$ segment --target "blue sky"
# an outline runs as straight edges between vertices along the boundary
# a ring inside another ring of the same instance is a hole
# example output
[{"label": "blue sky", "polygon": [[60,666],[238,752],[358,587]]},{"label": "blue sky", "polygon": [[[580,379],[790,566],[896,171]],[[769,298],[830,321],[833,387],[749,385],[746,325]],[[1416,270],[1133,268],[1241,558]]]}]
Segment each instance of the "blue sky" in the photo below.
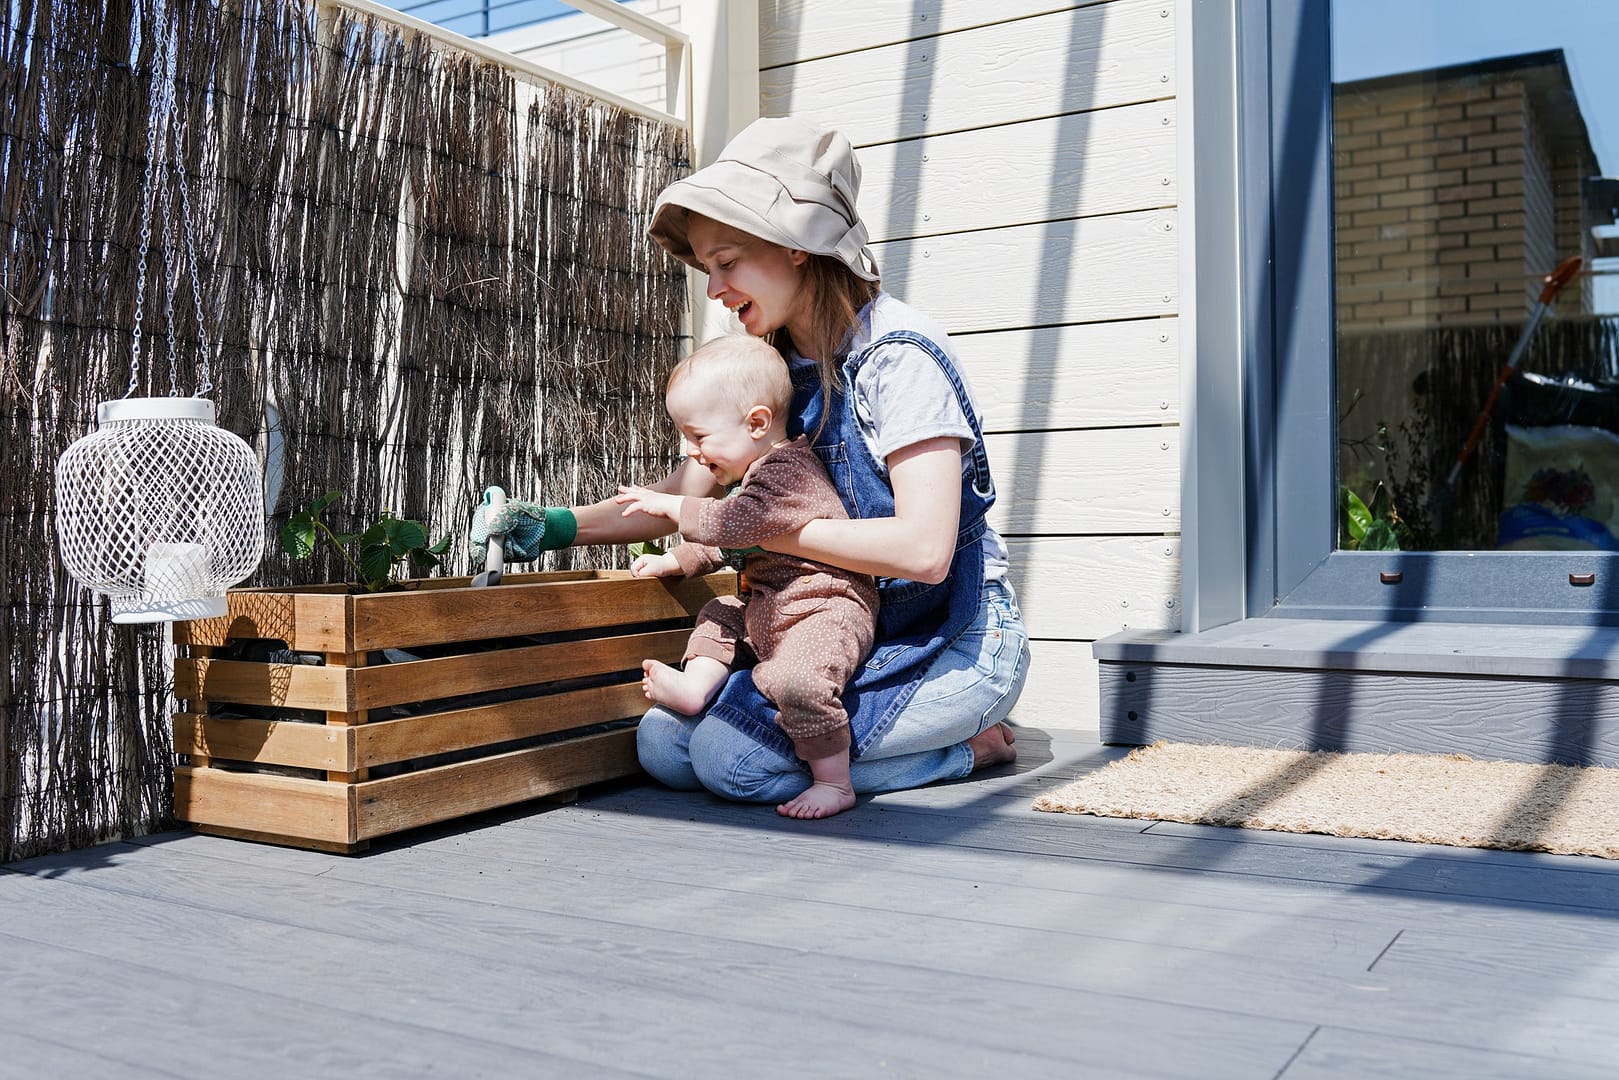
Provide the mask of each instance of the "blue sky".
[{"label": "blue sky", "polygon": [[1333,79],[1344,81],[1562,47],[1593,144],[1605,176],[1619,175],[1619,22],[1619,3],[1614,0],[1339,0],[1333,6]]},{"label": "blue sky", "polygon": [[[1345,81],[1555,48],[1563,49],[1577,97],[1603,176],[1619,175],[1619,0],[1338,0],[1333,6],[1333,79]],[[1619,312],[1619,260],[1602,259],[1587,269],[1597,272],[1595,303],[1599,312]]]},{"label": "blue sky", "polygon": [[[481,12],[485,6],[480,0],[378,0],[386,5],[467,36],[480,36],[484,31]],[[574,8],[560,0],[489,0],[490,31],[494,32],[573,12]]]}]

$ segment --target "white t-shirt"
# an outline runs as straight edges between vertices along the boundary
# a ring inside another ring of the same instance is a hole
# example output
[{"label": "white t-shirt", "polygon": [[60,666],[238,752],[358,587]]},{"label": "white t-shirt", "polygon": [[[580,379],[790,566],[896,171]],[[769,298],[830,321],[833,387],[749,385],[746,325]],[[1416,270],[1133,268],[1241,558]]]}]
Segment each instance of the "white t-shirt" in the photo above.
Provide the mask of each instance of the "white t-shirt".
[{"label": "white t-shirt", "polygon": [[[899,450],[933,438],[952,436],[962,439],[964,455],[976,439],[949,379],[933,358],[914,345],[898,342],[884,345],[867,357],[847,390],[863,440],[886,480],[888,457]],[[918,333],[938,345],[953,362],[976,412],[978,406],[945,331],[930,319],[887,294],[881,292],[864,313],[863,325],[852,342],[851,351],[858,352],[889,332],[903,329]],[[1002,538],[987,525],[983,538],[986,581],[1003,580],[1008,570],[1008,550]],[[796,367],[814,363],[795,354],[790,362]]]}]

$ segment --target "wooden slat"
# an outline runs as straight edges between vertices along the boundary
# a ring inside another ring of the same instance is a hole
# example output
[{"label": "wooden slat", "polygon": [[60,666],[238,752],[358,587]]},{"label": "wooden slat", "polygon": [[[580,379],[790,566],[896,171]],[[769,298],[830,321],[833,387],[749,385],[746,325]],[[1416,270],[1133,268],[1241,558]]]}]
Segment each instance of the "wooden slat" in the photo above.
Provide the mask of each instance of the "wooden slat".
[{"label": "wooden slat", "polygon": [[1003,534],[1063,534],[1170,533],[1179,531],[1179,428],[1172,427],[1037,432],[986,436],[985,443],[998,489],[997,502],[988,515],[991,525]]},{"label": "wooden slat", "polygon": [[357,707],[371,708],[544,683],[556,680],[638,669],[647,657],[675,663],[680,660],[690,630],[676,629],[471,653],[455,656],[374,666],[354,672]]},{"label": "wooden slat", "polygon": [[214,768],[199,769],[179,765],[174,771],[174,814],[179,821],[340,845],[354,842],[352,794],[356,786],[258,773],[232,772]]},{"label": "wooden slat", "polygon": [[1094,639],[1126,629],[1175,629],[1179,627],[1180,541],[1178,537],[1047,537],[1008,540],[1013,581],[1030,635],[1035,638]]},{"label": "wooden slat", "polygon": [[617,720],[639,717],[650,707],[638,681],[517,700],[469,709],[374,722],[354,730],[356,760],[360,766],[371,766],[483,746]]},{"label": "wooden slat", "polygon": [[1096,218],[1088,218],[879,244],[875,249],[885,288],[901,299],[935,316],[951,333],[1019,329],[1068,323],[1163,317],[1178,313],[1178,224],[1173,209]]},{"label": "wooden slat", "polygon": [[590,783],[632,775],[639,770],[635,746],[635,730],[631,728],[352,785],[357,795],[355,839],[366,839],[535,798]]},{"label": "wooden slat", "polygon": [[441,590],[432,594],[421,592],[380,593],[354,597],[353,648],[360,651],[390,647],[407,649],[417,645],[690,618],[709,600],[734,588],[735,574],[716,574],[694,579],[631,578],[626,570],[621,576],[605,574],[591,581]]},{"label": "wooden slat", "polygon": [[768,68],[834,54],[889,45],[925,36],[959,31],[1003,21],[1070,9],[1080,5],[1071,0],[999,0],[991,5],[978,0],[914,0],[906,4],[875,4],[868,0],[760,0],[760,65]]},{"label": "wooden slat", "polygon": [[647,658],[678,660],[689,630],[680,629],[501,650],[359,668],[269,664],[241,661],[176,659],[175,668],[176,697],[191,698],[200,690],[210,702],[340,711],[365,709],[636,668]]},{"label": "wooden slat", "polygon": [[1175,423],[1181,418],[1177,318],[1074,325],[952,336],[962,368],[969,380],[986,431],[997,432],[1060,428]]},{"label": "wooden slat", "polygon": [[208,701],[277,706],[306,709],[344,711],[362,707],[355,702],[354,669],[300,664],[279,664],[179,657],[174,661],[175,696],[185,698],[206,697]]},{"label": "wooden slat", "polygon": [[[256,638],[280,640],[300,651],[318,652],[341,651],[348,627],[349,603],[354,587],[342,582],[296,586],[235,589],[228,591],[229,615],[220,618],[174,623],[174,641],[178,645],[221,646],[233,639]],[[586,581],[621,572],[580,570],[505,575],[504,585],[523,585]],[[412,592],[433,592],[451,589],[469,589],[472,576],[415,578],[403,584]]]},{"label": "wooden slat", "polygon": [[355,769],[353,729],[319,724],[240,718],[210,717],[194,713],[177,713],[173,718],[174,749],[176,753],[263,764],[274,764],[329,771],[351,772]]},{"label": "wooden slat", "polygon": [[1161,101],[860,148],[858,155],[863,174],[858,205],[872,237],[878,241],[966,230],[996,228],[1077,217],[1161,208],[1177,203],[1175,102]]},{"label": "wooden slat", "polygon": [[760,75],[761,113],[771,116],[800,114],[833,120],[858,146],[1174,97],[1176,90],[1174,5],[1163,0],[1117,0],[1111,3],[990,25],[966,31],[767,70]]},{"label": "wooden slat", "polygon": [[331,585],[287,590],[232,590],[228,593],[229,613],[221,618],[174,623],[174,639],[177,644],[220,646],[233,639],[251,638],[281,640],[296,650],[318,652],[341,651],[347,634],[350,609],[346,586]]}]

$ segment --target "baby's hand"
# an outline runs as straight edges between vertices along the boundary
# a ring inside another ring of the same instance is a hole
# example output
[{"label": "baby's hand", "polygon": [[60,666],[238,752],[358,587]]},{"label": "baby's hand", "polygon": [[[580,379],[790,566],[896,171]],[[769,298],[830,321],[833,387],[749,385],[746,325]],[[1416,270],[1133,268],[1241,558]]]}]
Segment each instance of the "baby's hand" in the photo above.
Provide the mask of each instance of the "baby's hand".
[{"label": "baby's hand", "polygon": [[649,554],[638,556],[631,565],[632,576],[645,577],[679,576],[682,572],[676,558],[670,552],[660,554]]},{"label": "baby's hand", "polygon": [[625,517],[638,512],[662,518],[678,523],[683,496],[655,491],[647,488],[629,485],[619,487],[619,494],[613,498],[616,503],[625,507],[621,515]]}]

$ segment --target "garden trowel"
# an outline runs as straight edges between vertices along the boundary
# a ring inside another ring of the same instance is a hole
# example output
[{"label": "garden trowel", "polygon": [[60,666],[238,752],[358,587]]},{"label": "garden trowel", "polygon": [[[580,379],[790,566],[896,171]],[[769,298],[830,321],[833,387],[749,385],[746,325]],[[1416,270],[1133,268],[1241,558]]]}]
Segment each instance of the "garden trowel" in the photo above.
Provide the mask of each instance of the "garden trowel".
[{"label": "garden trowel", "polygon": [[[485,587],[499,584],[502,577],[504,558],[504,534],[494,532],[492,528],[488,535],[484,570],[475,576],[471,583],[472,587]],[[483,494],[483,511],[486,523],[492,524],[495,515],[504,509],[506,504],[506,494],[500,486],[489,486]]]}]

